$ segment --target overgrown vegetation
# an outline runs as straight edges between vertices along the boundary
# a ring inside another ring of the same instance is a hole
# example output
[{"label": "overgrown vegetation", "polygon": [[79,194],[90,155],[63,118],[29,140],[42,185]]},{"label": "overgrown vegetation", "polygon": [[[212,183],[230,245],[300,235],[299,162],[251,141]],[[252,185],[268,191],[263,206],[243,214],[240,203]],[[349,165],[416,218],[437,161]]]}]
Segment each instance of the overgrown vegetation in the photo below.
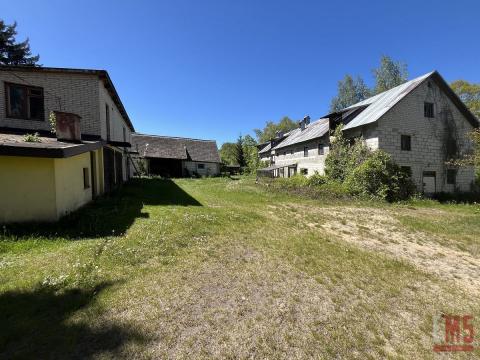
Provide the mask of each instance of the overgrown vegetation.
[{"label": "overgrown vegetation", "polygon": [[361,138],[355,140],[353,144],[343,136],[342,128],[340,125],[335,131],[332,138],[331,148],[327,156],[325,163],[325,173],[327,178],[331,181],[342,183],[351,195],[358,196],[381,199],[389,201],[395,201],[407,199],[414,194],[415,187],[408,174],[401,169],[392,159],[390,155],[380,150],[371,151]]},{"label": "overgrown vegetation", "polygon": [[30,133],[28,133],[23,136],[23,140],[26,142],[34,142],[38,143],[42,141],[41,140],[38,132],[36,132],[32,134]]},{"label": "overgrown vegetation", "polygon": [[[480,273],[479,251],[480,213],[477,205],[441,205],[432,201],[413,201],[405,205],[335,199],[331,202],[268,191],[266,187],[256,186],[253,178],[242,177],[236,181],[224,178],[165,180],[144,178],[135,180],[110,196],[98,200],[57,224],[6,225],[0,233],[0,358],[111,358],[120,359],[143,358],[351,358],[413,358],[432,359],[432,318],[445,314],[473,314],[476,329],[480,315],[478,296]],[[307,179],[298,177],[295,181],[308,182],[311,188],[329,182],[324,176]],[[462,358],[480,356],[478,349]]]}]

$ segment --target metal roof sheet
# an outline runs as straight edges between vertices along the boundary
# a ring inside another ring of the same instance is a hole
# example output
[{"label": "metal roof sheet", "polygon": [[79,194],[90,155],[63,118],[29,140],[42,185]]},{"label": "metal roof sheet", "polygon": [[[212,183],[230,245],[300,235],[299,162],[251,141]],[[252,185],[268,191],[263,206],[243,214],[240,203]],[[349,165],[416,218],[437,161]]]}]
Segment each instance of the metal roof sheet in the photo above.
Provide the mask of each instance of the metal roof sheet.
[{"label": "metal roof sheet", "polygon": [[435,72],[430,72],[396,87],[359,102],[348,107],[344,110],[367,106],[366,108],[343,128],[345,130],[353,128],[375,122],[396,104],[414,89]]},{"label": "metal roof sheet", "polygon": [[287,137],[273,148],[274,150],[299,143],[301,143],[322,137],[324,135],[329,131],[329,119],[325,118],[326,119],[320,119],[307,125],[303,131],[299,128],[291,131]]}]

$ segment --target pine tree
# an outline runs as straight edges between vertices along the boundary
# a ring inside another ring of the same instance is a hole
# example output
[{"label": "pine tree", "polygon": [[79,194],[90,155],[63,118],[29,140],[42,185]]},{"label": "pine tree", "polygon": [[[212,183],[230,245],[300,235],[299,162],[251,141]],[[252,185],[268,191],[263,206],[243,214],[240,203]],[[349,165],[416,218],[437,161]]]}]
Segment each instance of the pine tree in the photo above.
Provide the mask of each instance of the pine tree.
[{"label": "pine tree", "polygon": [[246,162],[244,150],[243,145],[243,137],[240,135],[236,143],[236,161],[239,166],[240,164],[240,167],[244,167],[246,166]]},{"label": "pine tree", "polygon": [[28,37],[25,41],[17,43],[15,38],[17,34],[16,28],[17,24],[15,21],[12,25],[8,25],[2,20],[0,20],[0,64],[5,65],[22,65],[35,66],[39,59],[39,55],[32,56]]}]

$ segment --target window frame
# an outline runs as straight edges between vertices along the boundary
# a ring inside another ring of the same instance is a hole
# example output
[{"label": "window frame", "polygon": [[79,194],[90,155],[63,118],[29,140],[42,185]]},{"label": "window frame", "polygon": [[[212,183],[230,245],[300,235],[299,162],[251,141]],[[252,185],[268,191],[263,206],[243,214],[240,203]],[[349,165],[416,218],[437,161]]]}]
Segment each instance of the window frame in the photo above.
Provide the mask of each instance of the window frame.
[{"label": "window frame", "polygon": [[111,130],[110,117],[111,119],[110,112],[110,107],[108,103],[105,103],[105,115],[106,133],[106,137],[107,141],[109,141],[111,137]]},{"label": "window frame", "polygon": [[[6,113],[7,118],[24,120],[37,121],[45,121],[45,100],[44,91],[43,87],[27,85],[8,82],[4,82],[5,99]],[[23,115],[17,116],[12,114],[11,110],[10,101],[10,87],[15,87],[20,88],[24,91],[24,95],[25,99],[22,105]],[[32,97],[37,98],[41,98],[42,102],[42,113],[40,118],[31,118],[30,99]],[[30,90],[36,90],[41,91],[41,95],[34,95],[30,94]]]},{"label": "window frame", "polygon": [[323,143],[319,143],[318,146],[318,155],[324,155],[324,145]]},{"label": "window frame", "polygon": [[[428,102],[424,102],[424,117],[427,118],[435,118],[434,103]],[[429,106],[427,112],[427,105]]]},{"label": "window frame", "polygon": [[[402,134],[401,137],[401,151],[411,151],[412,147],[412,136],[410,135]],[[405,146],[404,148],[404,139],[408,139],[408,146]]]},{"label": "window frame", "polygon": [[303,157],[308,157],[308,156],[309,147],[308,146],[304,146],[303,149]]},{"label": "window frame", "polygon": [[205,170],[205,164],[203,163],[197,163],[197,170]]}]

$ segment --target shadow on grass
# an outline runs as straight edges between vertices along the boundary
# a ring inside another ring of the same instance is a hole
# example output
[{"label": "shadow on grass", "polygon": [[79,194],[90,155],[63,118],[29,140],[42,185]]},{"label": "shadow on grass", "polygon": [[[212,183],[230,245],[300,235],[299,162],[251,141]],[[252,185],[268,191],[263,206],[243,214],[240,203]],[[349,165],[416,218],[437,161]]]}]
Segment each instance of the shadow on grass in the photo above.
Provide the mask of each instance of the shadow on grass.
[{"label": "shadow on grass", "polygon": [[111,324],[101,327],[92,327],[85,323],[74,323],[68,321],[71,316],[94,301],[95,295],[111,285],[111,283],[102,283],[90,290],[74,289],[57,292],[52,289],[40,287],[32,291],[10,291],[0,295],[0,358],[5,359],[20,358],[55,359],[71,358],[88,359],[102,353],[114,356],[120,352],[123,345],[134,342],[142,344],[147,341],[146,337],[127,326]]},{"label": "shadow on grass", "polygon": [[182,189],[172,180],[153,178],[143,178],[141,179],[134,179],[115,192],[99,198],[90,204],[54,223],[44,223],[10,224],[5,227],[5,237],[10,239],[15,238],[19,240],[26,237],[37,237],[79,239],[121,235],[125,233],[137,218],[149,218],[149,213],[142,211],[145,205],[172,206],[203,206],[199,202]]}]

